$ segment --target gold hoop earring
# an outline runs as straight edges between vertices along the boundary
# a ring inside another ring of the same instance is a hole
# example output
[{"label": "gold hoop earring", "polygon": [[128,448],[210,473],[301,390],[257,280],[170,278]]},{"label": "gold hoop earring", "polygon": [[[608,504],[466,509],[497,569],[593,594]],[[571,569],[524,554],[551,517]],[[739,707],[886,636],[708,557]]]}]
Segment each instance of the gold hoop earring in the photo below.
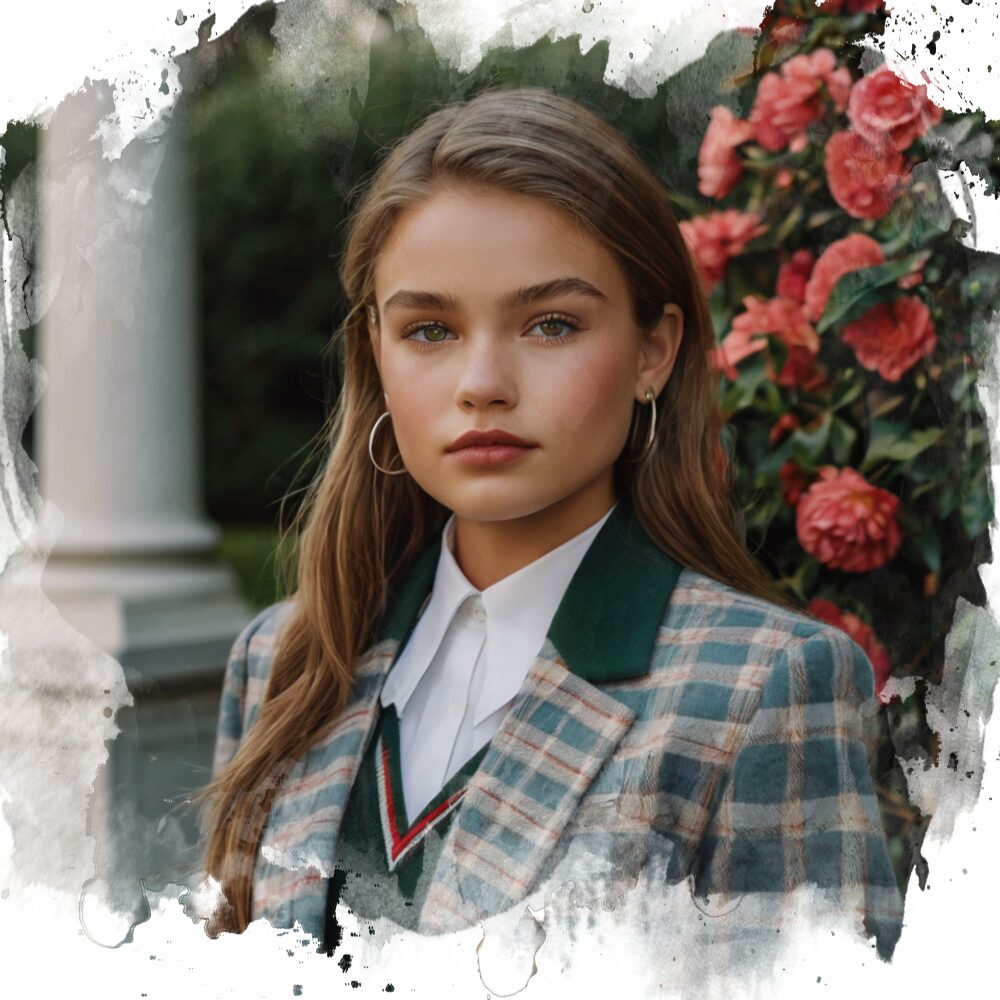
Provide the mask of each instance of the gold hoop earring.
[{"label": "gold hoop earring", "polygon": [[[647,387],[643,396],[650,405],[650,422],[645,445],[636,457],[627,456],[625,460],[633,464],[641,462],[650,452],[654,443],[657,419],[656,400],[656,393],[651,387]],[[636,427],[634,425],[629,436],[628,444],[631,449],[635,436]]]},{"label": "gold hoop earring", "polygon": [[376,421],[370,433],[368,444],[368,450],[370,459],[377,470],[387,475],[397,475],[405,473],[408,471],[405,467],[397,470],[386,469],[379,465],[375,458],[373,451],[374,440],[377,432],[383,421],[391,415],[386,410]]},{"label": "gold hoop earring", "polygon": [[656,400],[656,395],[654,391],[651,387],[647,387],[644,394],[651,407],[651,413],[649,429],[646,443],[640,456],[641,459],[651,450],[654,441],[657,421]]}]

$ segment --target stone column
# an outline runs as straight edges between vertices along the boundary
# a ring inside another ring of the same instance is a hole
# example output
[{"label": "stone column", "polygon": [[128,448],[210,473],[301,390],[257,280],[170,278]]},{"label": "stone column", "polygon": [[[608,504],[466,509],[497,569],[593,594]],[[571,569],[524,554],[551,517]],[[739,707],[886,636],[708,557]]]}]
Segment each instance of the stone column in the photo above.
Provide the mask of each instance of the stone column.
[{"label": "stone column", "polygon": [[112,93],[99,83],[63,101],[43,135],[40,162],[40,288],[44,297],[39,357],[48,381],[39,406],[36,441],[41,495],[62,513],[62,526],[44,545],[51,548],[41,585],[64,619],[121,663],[136,704],[116,718],[123,732],[109,747],[111,754],[93,809],[114,834],[104,841],[105,870],[127,894],[126,880],[162,881],[196,860],[193,823],[176,807],[207,780],[222,669],[232,640],[249,616],[230,569],[214,555],[220,532],[205,516],[201,499],[198,370],[191,205],[188,196],[183,128],[177,125],[134,139],[114,161],[103,158],[99,135],[100,119],[113,110]]}]

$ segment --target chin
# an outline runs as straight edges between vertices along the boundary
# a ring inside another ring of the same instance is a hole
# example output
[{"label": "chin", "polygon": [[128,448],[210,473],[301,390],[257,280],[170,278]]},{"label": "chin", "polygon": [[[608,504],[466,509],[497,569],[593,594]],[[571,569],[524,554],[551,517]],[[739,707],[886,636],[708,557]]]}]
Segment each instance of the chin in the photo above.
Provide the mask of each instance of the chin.
[{"label": "chin", "polygon": [[495,479],[474,484],[470,484],[471,488],[432,492],[428,490],[431,495],[460,518],[478,522],[507,521],[530,516],[558,502],[562,498],[538,491],[527,491],[522,488],[508,488]]}]

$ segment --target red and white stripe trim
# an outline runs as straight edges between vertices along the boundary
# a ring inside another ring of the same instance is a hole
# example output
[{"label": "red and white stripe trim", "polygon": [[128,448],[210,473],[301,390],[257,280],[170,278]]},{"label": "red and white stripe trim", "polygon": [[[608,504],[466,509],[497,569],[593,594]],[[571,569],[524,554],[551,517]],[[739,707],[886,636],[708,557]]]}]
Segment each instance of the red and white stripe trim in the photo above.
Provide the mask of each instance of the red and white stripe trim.
[{"label": "red and white stripe trim", "polygon": [[416,824],[401,833],[399,816],[403,815],[393,798],[390,771],[389,753],[380,735],[376,747],[376,774],[380,816],[388,867],[391,873],[442,819],[455,809],[465,794],[465,787],[460,789],[441,803]]}]

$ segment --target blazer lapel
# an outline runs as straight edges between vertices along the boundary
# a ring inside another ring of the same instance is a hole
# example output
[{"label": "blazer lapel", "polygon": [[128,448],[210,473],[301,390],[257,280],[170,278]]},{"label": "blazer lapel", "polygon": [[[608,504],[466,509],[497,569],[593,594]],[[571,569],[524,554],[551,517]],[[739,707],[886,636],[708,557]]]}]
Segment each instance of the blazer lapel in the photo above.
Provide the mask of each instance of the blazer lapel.
[{"label": "blazer lapel", "polygon": [[420,929],[425,932],[447,932],[469,926],[527,896],[583,795],[636,718],[631,709],[570,671],[548,639],[466,791],[444,845],[421,912]]},{"label": "blazer lapel", "polygon": [[376,644],[357,662],[354,695],[327,735],[296,763],[276,794],[262,838],[254,874],[253,895],[253,918],[263,917],[275,925],[290,927],[298,920],[304,930],[323,940],[327,883],[346,806],[378,717],[378,701],[386,676],[427,603],[440,549],[440,536],[436,536],[416,560],[387,601],[387,612]]},{"label": "blazer lapel", "polygon": [[400,644],[391,639],[374,646],[358,663],[354,696],[327,735],[294,766],[274,797],[255,869],[253,893],[253,914],[277,925],[291,927],[296,920],[308,931],[322,940],[326,900],[326,885],[346,804],[377,718],[378,696]]}]

